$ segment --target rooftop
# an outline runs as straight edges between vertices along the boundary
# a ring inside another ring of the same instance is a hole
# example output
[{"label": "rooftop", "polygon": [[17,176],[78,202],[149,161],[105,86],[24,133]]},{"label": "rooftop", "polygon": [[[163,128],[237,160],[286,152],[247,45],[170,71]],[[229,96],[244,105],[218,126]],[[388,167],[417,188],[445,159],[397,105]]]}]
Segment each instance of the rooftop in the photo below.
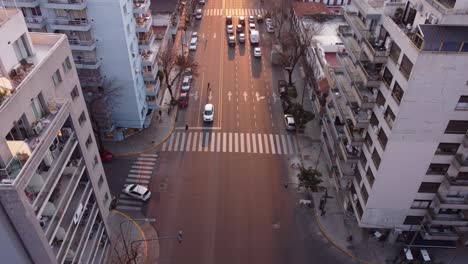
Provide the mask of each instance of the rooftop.
[{"label": "rooftop", "polygon": [[300,18],[301,18],[305,16],[326,15],[332,15],[333,13],[328,8],[325,4],[321,3],[305,2],[294,2],[293,5],[293,9],[296,15]]},{"label": "rooftop", "polygon": [[424,24],[420,24],[419,26],[422,35],[425,41],[430,42],[468,42],[468,26],[462,25],[438,25]]}]

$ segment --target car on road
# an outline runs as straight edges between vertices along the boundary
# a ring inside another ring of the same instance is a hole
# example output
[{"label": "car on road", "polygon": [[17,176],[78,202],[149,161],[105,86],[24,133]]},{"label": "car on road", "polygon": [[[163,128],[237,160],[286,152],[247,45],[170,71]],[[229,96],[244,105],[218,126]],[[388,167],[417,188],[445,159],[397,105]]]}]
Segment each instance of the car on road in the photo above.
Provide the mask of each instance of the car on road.
[{"label": "car on road", "polygon": [[226,16],[226,25],[232,25],[232,16]]},{"label": "car on road", "polygon": [[274,33],[275,31],[274,32],[274,27],[271,25],[267,25],[267,32],[270,33]]},{"label": "car on road", "polygon": [[239,23],[236,27],[236,29],[237,33],[241,33],[244,32],[244,29],[242,25],[240,24]]},{"label": "car on road", "polygon": [[284,116],[285,128],[290,131],[296,130],[296,126],[294,117],[292,115],[288,114],[287,114],[285,115]]},{"label": "car on road", "polygon": [[259,47],[255,47],[254,50],[254,57],[261,57],[261,48]]},{"label": "car on road", "polygon": [[287,82],[284,80],[278,80],[278,93],[279,91],[280,98],[285,99],[288,97],[288,89]]},{"label": "car on road", "polygon": [[195,13],[195,18],[198,20],[202,19],[202,12],[203,14],[202,9],[197,9]]},{"label": "car on road", "polygon": [[240,44],[241,43],[245,43],[245,38],[246,40],[245,35],[244,33],[239,33],[241,34],[238,34]]},{"label": "car on road", "polygon": [[243,16],[239,17],[239,19],[238,23],[242,25],[245,25],[245,18],[246,17]]},{"label": "car on road", "polygon": [[235,46],[236,44],[235,36],[231,35],[228,37],[228,45],[231,46]]},{"label": "car on road", "polygon": [[254,16],[249,16],[248,21],[249,19],[249,23],[255,23],[255,19]]},{"label": "car on road", "polygon": [[234,29],[232,28],[234,28],[232,24],[230,25],[228,25],[227,28],[227,33],[229,34],[233,34],[234,33]]},{"label": "car on road", "polygon": [[189,98],[189,93],[187,92],[182,92],[179,97],[178,99],[178,103],[180,107],[186,107],[188,106]]},{"label": "car on road", "polygon": [[194,31],[193,33],[192,31],[191,37],[193,38],[194,37],[198,37],[198,32]]},{"label": "car on road", "polygon": [[270,18],[266,18],[265,21],[266,25],[272,25],[273,23],[272,19]]},{"label": "car on road", "polygon": [[256,25],[254,23],[250,23],[249,26],[249,32],[251,32],[251,31],[256,29]]},{"label": "car on road", "polygon": [[186,92],[190,90],[190,84],[191,78],[187,76],[184,76],[184,77],[182,82],[181,91]]},{"label": "car on road", "polygon": [[187,77],[191,80],[193,76],[192,74],[192,70],[191,68],[187,68],[184,72],[184,77]]},{"label": "car on road", "polygon": [[206,122],[213,122],[214,118],[214,108],[213,104],[206,104],[204,108],[203,115],[203,121]]},{"label": "car on road", "polygon": [[131,197],[144,201],[148,201],[151,196],[151,192],[145,187],[141,185],[135,184],[129,184],[124,188],[123,192]]},{"label": "car on road", "polygon": [[190,50],[191,51],[196,51],[197,47],[198,38],[196,37],[192,37],[190,41],[189,51]]},{"label": "car on road", "polygon": [[201,5],[205,5],[205,0],[199,0],[199,4]]},{"label": "car on road", "polygon": [[257,14],[257,21],[258,23],[262,23],[263,21],[263,16],[259,14],[258,16]]}]

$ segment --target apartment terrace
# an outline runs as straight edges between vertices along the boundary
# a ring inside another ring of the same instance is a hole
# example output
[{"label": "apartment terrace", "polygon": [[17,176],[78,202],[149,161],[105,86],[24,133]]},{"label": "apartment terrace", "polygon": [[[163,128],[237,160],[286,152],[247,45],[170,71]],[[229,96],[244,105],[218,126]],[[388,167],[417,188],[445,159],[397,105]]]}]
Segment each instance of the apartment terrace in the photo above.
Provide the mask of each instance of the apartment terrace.
[{"label": "apartment terrace", "polygon": [[457,209],[468,210],[468,198],[467,198],[463,195],[454,196],[452,195],[443,195],[439,192],[438,191],[434,200],[433,199],[434,204],[434,208],[435,207],[439,209],[441,208],[448,209]]},{"label": "apartment terrace", "polygon": [[4,3],[6,7],[15,7],[23,8],[21,7],[29,8],[33,8],[39,6],[39,0],[4,0],[3,3]]},{"label": "apartment terrace", "polygon": [[26,24],[28,28],[36,29],[40,29],[44,27],[46,23],[46,20],[41,16],[33,16],[29,17],[24,17]]},{"label": "apartment terrace", "polygon": [[390,50],[390,46],[387,47],[385,42],[383,39],[377,40],[373,38],[364,38],[362,49],[367,56],[370,62],[375,63],[384,63],[386,62],[389,55]]},{"label": "apartment terrace", "polygon": [[426,240],[434,240],[453,241],[457,241],[459,238],[456,228],[452,227],[453,226],[441,227],[436,227],[424,226],[419,233],[420,233],[421,237]]},{"label": "apartment terrace", "polygon": [[381,77],[381,70],[382,66],[378,64],[369,63],[369,62],[358,61],[357,64],[361,67],[358,67],[358,74],[359,74],[362,81],[363,86],[372,87],[377,87],[380,85]]},{"label": "apartment terrace", "polygon": [[347,22],[351,27],[356,35],[358,35],[359,39],[361,39],[369,35],[370,33],[363,21],[359,18],[357,12],[350,10],[349,11],[349,7],[345,7],[345,11],[343,13],[344,17]]},{"label": "apartment terrace", "polygon": [[151,3],[151,1],[149,0],[133,0],[133,13],[138,14],[142,14],[147,13],[150,7]]},{"label": "apartment terrace", "polygon": [[95,38],[91,38],[87,40],[84,40],[76,38],[69,38],[69,44],[71,49],[77,51],[91,51],[95,50],[96,46],[96,42]]},{"label": "apartment terrace", "polygon": [[48,8],[52,9],[71,10],[84,10],[87,6],[87,4],[85,0],[47,0],[46,4],[45,2],[45,7]]},{"label": "apartment terrace", "polygon": [[342,66],[346,75],[348,76],[349,80],[353,83],[358,83],[362,84],[363,82],[360,72],[360,68],[359,70],[354,63],[348,55],[344,53],[338,53],[338,60]]},{"label": "apartment terrace", "polygon": [[440,225],[445,226],[443,225],[458,226],[464,226],[468,225],[468,213],[465,209],[459,212],[454,212],[449,214],[445,214],[439,213],[434,210],[434,208],[429,208],[428,212],[426,214],[426,219],[433,225]]},{"label": "apartment terrace", "polygon": [[151,13],[145,13],[140,15],[139,15],[135,18],[136,20],[136,32],[148,32],[151,28],[153,19]]},{"label": "apartment terrace", "polygon": [[342,26],[342,25],[338,27],[338,34],[341,39],[342,40],[345,47],[351,57],[356,61],[361,59],[362,51],[362,50],[356,39],[353,36],[351,28],[348,26]]},{"label": "apartment terrace", "polygon": [[48,19],[49,25],[53,30],[61,30],[80,31],[88,31],[91,29],[91,25],[87,18],[73,18],[59,17],[61,18],[52,19]]},{"label": "apartment terrace", "polygon": [[[440,12],[445,15],[464,15],[468,14],[468,9],[454,9],[457,0],[424,0],[430,4],[436,9]],[[464,1],[462,0],[458,0],[459,1]]]}]

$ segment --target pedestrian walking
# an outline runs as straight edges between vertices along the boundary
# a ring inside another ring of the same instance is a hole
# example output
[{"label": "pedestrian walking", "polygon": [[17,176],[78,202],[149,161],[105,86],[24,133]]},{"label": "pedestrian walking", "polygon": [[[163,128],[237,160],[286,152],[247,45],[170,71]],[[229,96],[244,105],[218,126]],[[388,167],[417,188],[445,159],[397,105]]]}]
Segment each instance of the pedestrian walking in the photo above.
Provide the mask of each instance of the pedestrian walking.
[{"label": "pedestrian walking", "polygon": [[208,91],[211,91],[210,84],[210,82],[208,82]]},{"label": "pedestrian walking", "polygon": [[185,130],[186,132],[189,128],[188,124],[186,124],[185,126]]}]

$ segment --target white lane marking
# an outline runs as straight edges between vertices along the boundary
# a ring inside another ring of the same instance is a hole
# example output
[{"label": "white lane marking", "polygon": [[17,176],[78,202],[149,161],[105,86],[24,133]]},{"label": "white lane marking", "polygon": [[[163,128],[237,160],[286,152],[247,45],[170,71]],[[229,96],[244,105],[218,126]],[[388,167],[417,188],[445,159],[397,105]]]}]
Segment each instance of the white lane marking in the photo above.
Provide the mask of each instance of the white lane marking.
[{"label": "white lane marking", "polygon": [[184,132],[183,131],[181,140],[180,149],[178,150],[183,151],[184,149],[184,148],[187,132]]},{"label": "white lane marking", "polygon": [[220,152],[221,150],[221,137],[222,133],[217,133],[217,141],[216,152]]},{"label": "white lane marking", "polygon": [[126,182],[141,183],[149,183],[149,180],[147,179],[141,179],[135,178],[137,179],[132,178],[128,178],[127,177]]},{"label": "white lane marking", "polygon": [[275,148],[274,137],[271,133],[269,136],[271,149],[272,154],[276,154]]},{"label": "white lane marking", "polygon": [[251,138],[249,133],[247,133],[245,134],[246,138],[246,143],[247,149],[247,153],[251,153],[251,149],[250,140]]},{"label": "white lane marking", "polygon": [[244,152],[244,133],[240,133],[240,152]]},{"label": "white lane marking", "polygon": [[275,135],[276,141],[276,149],[278,154],[282,154],[281,149],[280,139],[278,134]]},{"label": "white lane marking", "polygon": [[265,153],[267,154],[271,153],[269,151],[268,142],[268,138],[267,134],[263,134],[264,141]]},{"label": "white lane marking", "polygon": [[190,131],[187,137],[187,141],[185,151],[190,151],[191,141],[192,137],[192,133]]},{"label": "white lane marking", "polygon": [[157,161],[157,158],[152,158],[142,157],[138,157],[137,160],[140,161],[153,161],[153,162]]},{"label": "white lane marking", "polygon": [[229,133],[229,152],[232,152],[232,133]]},{"label": "white lane marking", "polygon": [[155,165],[155,162],[141,161],[135,161],[134,164],[139,165]]},{"label": "white lane marking", "polygon": [[263,153],[263,148],[262,139],[262,135],[260,134],[258,134],[258,145],[259,153]]},{"label": "white lane marking", "polygon": [[252,144],[252,151],[253,153],[257,153],[256,137],[257,136],[253,133],[251,134]]},{"label": "white lane marking", "polygon": [[238,133],[234,133],[235,145],[234,143],[235,148],[235,152],[239,152],[238,139]]},{"label": "white lane marking", "polygon": [[203,149],[203,132],[199,132],[199,141],[198,150],[200,153]]},{"label": "white lane marking", "polygon": [[206,151],[204,152],[208,151],[208,149],[209,145],[208,147],[209,142],[208,142],[210,138],[209,132],[205,132],[204,135],[205,139],[204,137],[204,142],[203,151]]},{"label": "white lane marking", "polygon": [[142,174],[152,174],[152,171],[144,170],[135,170],[131,169],[129,172],[129,173]]},{"label": "white lane marking", "polygon": [[167,151],[172,151],[172,146],[174,138],[174,135],[171,135],[169,142],[168,148]]},{"label": "white lane marking", "polygon": [[223,133],[223,152],[224,152],[228,151],[226,150],[227,144],[227,133]]},{"label": "white lane marking", "polygon": [[180,133],[176,133],[176,137],[174,145],[174,151],[178,151],[179,141]]},{"label": "white lane marking", "polygon": [[198,133],[194,132],[193,137],[192,148],[192,152],[196,151],[197,141]]},{"label": "white lane marking", "polygon": [[148,166],[136,165],[132,165],[132,166],[131,168],[136,170],[140,169],[147,170],[152,170],[153,168],[152,166]]},{"label": "white lane marking", "polygon": [[290,154],[294,154],[293,145],[292,141],[291,136],[288,135],[287,137],[289,145],[288,143],[288,147],[289,151]]},{"label": "white lane marking", "polygon": [[288,154],[288,151],[286,141],[285,136],[286,135],[282,134],[281,135],[282,146],[284,154]]},{"label": "white lane marking", "polygon": [[129,174],[128,173],[128,177],[133,178],[139,178],[148,179],[152,177],[148,175]]},{"label": "white lane marking", "polygon": [[215,149],[216,133],[211,133],[210,138],[210,152],[214,152],[215,150]]}]

